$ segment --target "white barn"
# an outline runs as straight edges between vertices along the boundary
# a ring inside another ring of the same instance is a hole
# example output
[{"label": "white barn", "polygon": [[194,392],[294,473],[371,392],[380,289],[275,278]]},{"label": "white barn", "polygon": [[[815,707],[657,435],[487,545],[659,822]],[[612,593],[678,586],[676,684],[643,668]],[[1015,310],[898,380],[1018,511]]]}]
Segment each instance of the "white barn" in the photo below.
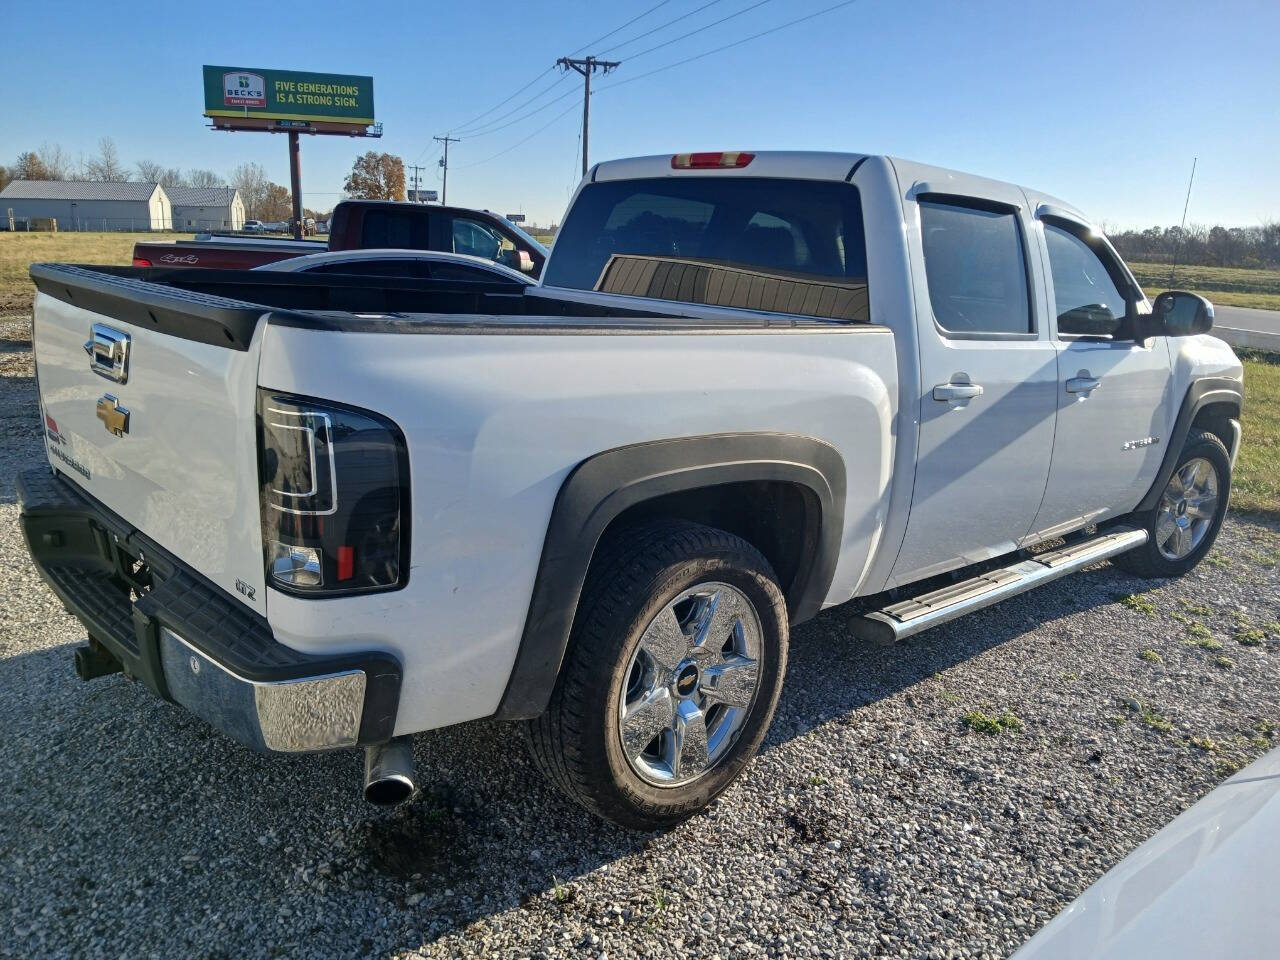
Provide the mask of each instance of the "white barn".
[{"label": "white barn", "polygon": [[10,209],[17,224],[57,219],[59,230],[140,231],[169,229],[172,221],[171,203],[163,188],[155,183],[72,181],[39,181],[15,180],[0,191],[0,215],[7,227]]},{"label": "white barn", "polygon": [[230,187],[188,187],[174,186],[165,188],[172,205],[173,229],[183,231],[242,230],[245,218],[245,209],[238,190]]}]

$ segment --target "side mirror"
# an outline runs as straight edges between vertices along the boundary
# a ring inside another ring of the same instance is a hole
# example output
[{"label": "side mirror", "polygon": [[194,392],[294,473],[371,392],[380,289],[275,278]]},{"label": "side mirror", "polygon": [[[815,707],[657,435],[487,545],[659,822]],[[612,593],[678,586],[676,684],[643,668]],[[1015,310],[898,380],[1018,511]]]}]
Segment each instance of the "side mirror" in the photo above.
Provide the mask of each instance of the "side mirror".
[{"label": "side mirror", "polygon": [[534,269],[534,262],[529,252],[519,248],[516,252],[517,263],[516,266],[518,270],[524,273],[531,273]]},{"label": "side mirror", "polygon": [[1173,336],[1187,336],[1206,333],[1212,328],[1214,315],[1213,306],[1208,300],[1194,293],[1185,291],[1167,291],[1157,296],[1154,302],[1151,317],[1154,335]]}]

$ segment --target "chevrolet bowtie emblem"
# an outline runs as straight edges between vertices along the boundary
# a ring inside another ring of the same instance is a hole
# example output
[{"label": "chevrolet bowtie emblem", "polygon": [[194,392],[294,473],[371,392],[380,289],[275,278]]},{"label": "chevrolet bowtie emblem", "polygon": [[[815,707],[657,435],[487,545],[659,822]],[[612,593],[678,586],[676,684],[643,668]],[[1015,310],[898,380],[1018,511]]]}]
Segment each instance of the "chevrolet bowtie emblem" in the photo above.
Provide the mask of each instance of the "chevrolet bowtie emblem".
[{"label": "chevrolet bowtie emblem", "polygon": [[123,437],[129,431],[129,410],[120,406],[116,397],[105,393],[96,403],[96,415],[104,424],[107,431],[118,437]]}]

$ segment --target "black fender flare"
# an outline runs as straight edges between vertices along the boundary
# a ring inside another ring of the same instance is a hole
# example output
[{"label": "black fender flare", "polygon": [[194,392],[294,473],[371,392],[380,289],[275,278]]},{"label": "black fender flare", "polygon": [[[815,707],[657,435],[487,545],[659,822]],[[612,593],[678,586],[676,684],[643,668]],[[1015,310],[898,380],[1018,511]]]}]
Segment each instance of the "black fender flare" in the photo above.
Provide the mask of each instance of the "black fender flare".
[{"label": "black fender flare", "polygon": [[833,578],[843,535],[846,476],[843,459],[832,446],[814,438],[789,434],[757,433],[712,435],[654,441],[606,450],[579,463],[564,480],[553,506],[521,640],[507,686],[495,715],[499,719],[535,718],[546,709],[566,650],[582,587],[600,537],[611,522],[632,506],[668,494],[745,481],[777,481],[797,484],[806,489],[817,512],[815,535],[806,541],[813,546],[796,577],[788,597],[792,623],[811,618],[820,610]]},{"label": "black fender flare", "polygon": [[1239,418],[1243,405],[1243,380],[1223,377],[1207,377],[1193,381],[1184,397],[1168,442],[1160,470],[1153,485],[1136,508],[1136,513],[1154,510],[1172,474],[1195,419],[1200,411],[1211,404],[1225,404],[1234,408],[1234,417]]}]

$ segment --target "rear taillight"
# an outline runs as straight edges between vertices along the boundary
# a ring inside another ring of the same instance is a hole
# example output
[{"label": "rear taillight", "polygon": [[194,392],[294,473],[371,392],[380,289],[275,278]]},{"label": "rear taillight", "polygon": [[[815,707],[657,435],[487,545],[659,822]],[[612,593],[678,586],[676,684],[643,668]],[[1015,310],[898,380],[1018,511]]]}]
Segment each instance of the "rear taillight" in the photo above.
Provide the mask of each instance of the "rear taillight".
[{"label": "rear taillight", "polygon": [[258,395],[260,494],[267,582],[278,589],[311,596],[395,589],[405,584],[408,568],[408,460],[403,434],[393,422],[372,412],[323,401],[260,389]]},{"label": "rear taillight", "polygon": [[739,151],[728,151],[726,152],[700,152],[672,155],[671,164],[672,169],[729,169],[746,167],[755,157],[754,153]]},{"label": "rear taillight", "polygon": [[151,261],[145,258],[134,256],[131,264],[135,267],[152,267],[153,265]]}]

